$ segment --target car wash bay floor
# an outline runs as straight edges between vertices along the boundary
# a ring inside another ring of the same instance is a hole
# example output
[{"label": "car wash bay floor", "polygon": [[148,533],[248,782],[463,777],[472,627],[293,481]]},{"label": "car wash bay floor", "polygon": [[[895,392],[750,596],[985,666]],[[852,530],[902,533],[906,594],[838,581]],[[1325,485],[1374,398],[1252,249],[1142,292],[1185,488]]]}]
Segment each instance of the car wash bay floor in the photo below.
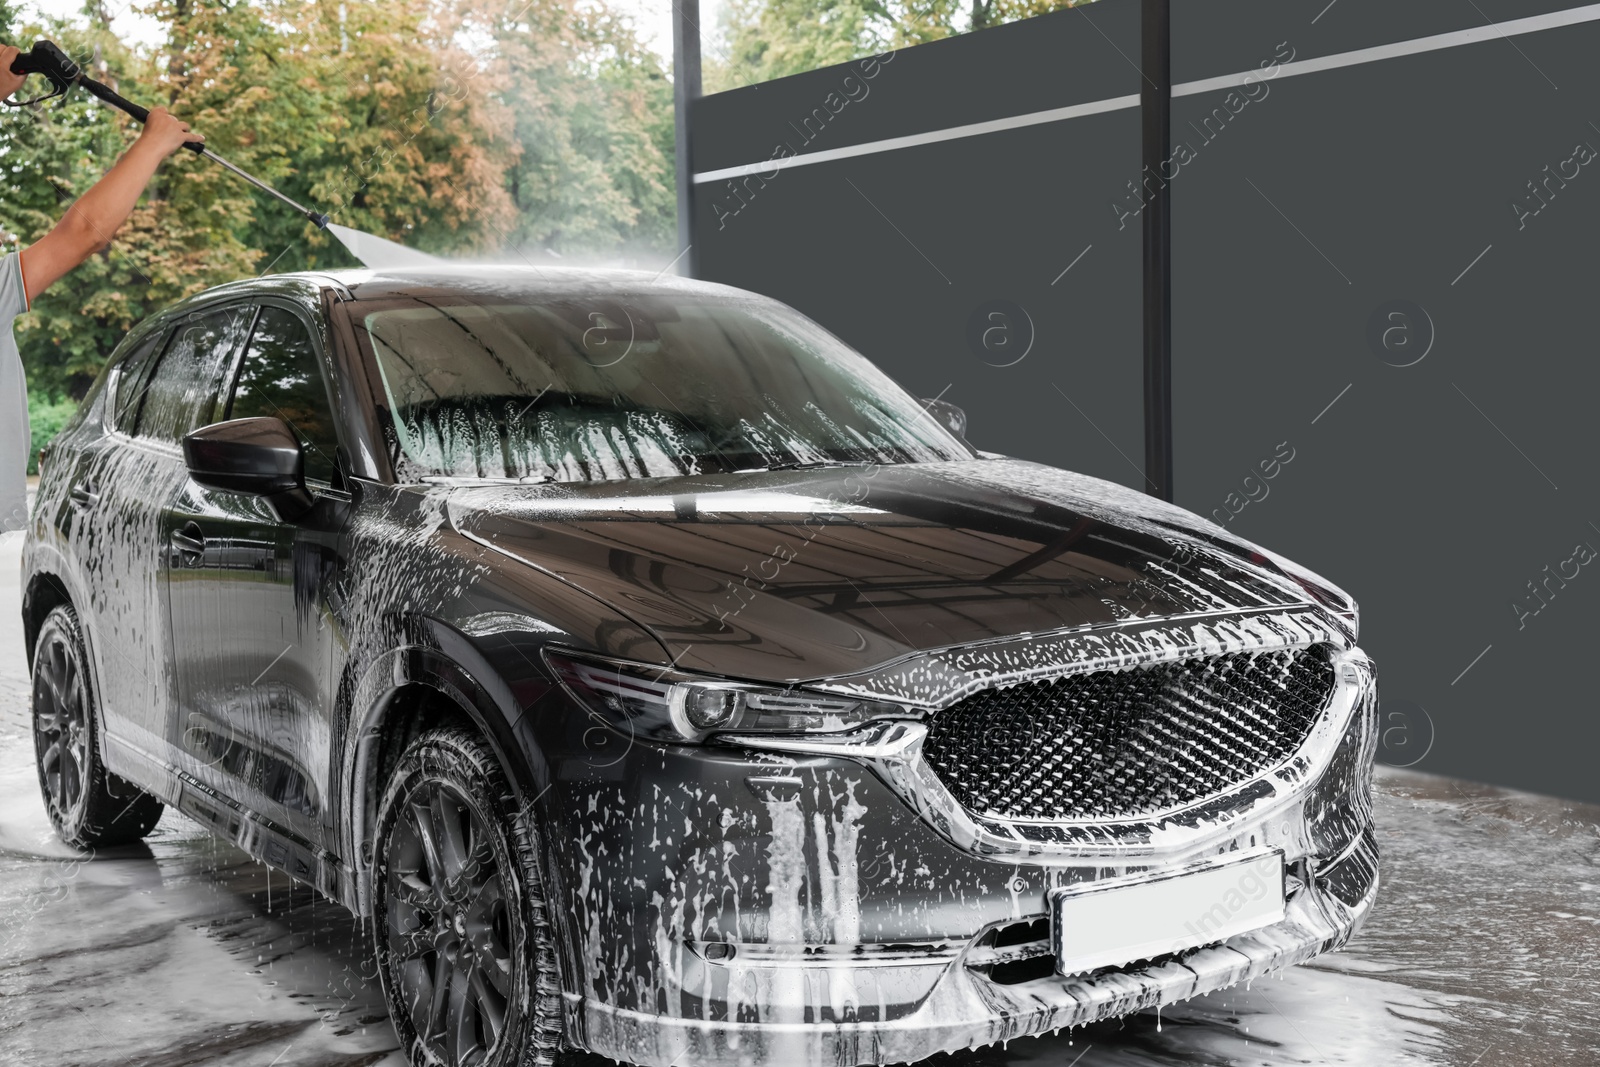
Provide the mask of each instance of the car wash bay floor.
[{"label": "car wash bay floor", "polygon": [[[1375,916],[1346,950],[1253,985],[1058,1037],[1024,1040],[933,1061],[950,1067],[1166,1065],[1591,1065],[1600,1063],[1600,809],[1412,773],[1386,770],[1379,775],[1379,811],[1386,877]],[[14,534],[0,546],[0,1065],[124,1067],[349,1067],[402,1064],[356,924],[344,913],[169,812],[147,845],[85,860],[58,844],[48,828],[34,777],[17,596],[18,550]],[[594,1057],[571,1057],[569,1067],[600,1067]]]}]

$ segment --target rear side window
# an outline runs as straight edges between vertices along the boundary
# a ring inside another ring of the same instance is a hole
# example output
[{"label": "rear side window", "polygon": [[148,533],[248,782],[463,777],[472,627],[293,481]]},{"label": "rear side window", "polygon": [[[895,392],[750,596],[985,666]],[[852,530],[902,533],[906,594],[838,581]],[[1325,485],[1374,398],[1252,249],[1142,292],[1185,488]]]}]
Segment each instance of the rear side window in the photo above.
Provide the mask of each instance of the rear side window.
[{"label": "rear side window", "polygon": [[118,362],[115,372],[113,427],[124,432],[131,432],[136,421],[145,382],[148,377],[154,357],[160,350],[160,346],[167,333],[163,328],[151,331],[126,358]]},{"label": "rear side window", "polygon": [[249,326],[254,307],[237,307],[186,317],[176,325],[155,369],[142,390],[136,429],[137,435],[173,441],[212,421],[223,377]]},{"label": "rear side window", "polygon": [[227,418],[272,417],[283,418],[299,439],[304,449],[306,478],[325,482],[333,481],[337,436],[325,383],[312,337],[304,322],[290,311],[265,305],[257,318],[232,395]]}]

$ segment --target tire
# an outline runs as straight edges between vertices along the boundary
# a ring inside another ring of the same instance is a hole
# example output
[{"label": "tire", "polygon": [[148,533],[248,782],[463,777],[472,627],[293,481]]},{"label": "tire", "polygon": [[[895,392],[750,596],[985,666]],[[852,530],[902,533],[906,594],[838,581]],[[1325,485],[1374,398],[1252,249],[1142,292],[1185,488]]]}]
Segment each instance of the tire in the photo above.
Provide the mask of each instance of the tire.
[{"label": "tire", "polygon": [[52,610],[40,628],[32,663],[32,724],[39,781],[47,813],[58,835],[67,844],[84,850],[133,843],[145,837],[157,824],[165,807],[160,801],[106,770],[101,758],[97,701],[80,621],[71,606],[61,605]]},{"label": "tire", "polygon": [[400,1042],[413,1067],[508,1067],[515,1064],[551,1065],[563,1039],[559,981],[539,870],[538,838],[529,812],[519,810],[503,770],[484,742],[466,730],[447,728],[421,734],[403,753],[382,798],[370,878],[375,953],[384,992]]}]

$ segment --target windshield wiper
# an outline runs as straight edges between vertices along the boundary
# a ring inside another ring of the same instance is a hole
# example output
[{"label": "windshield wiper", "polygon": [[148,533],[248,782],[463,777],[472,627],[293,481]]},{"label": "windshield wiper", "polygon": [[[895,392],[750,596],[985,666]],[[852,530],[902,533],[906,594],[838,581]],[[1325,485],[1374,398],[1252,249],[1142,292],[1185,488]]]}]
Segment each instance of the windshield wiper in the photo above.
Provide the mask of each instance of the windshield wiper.
[{"label": "windshield wiper", "polygon": [[555,479],[546,473],[519,477],[427,475],[419,479],[426,484],[456,487],[463,486],[506,485],[531,485],[552,483]]},{"label": "windshield wiper", "polygon": [[825,460],[823,461],[797,461],[772,464],[764,466],[740,469],[731,473],[751,473],[775,471],[793,471],[832,468],[868,466],[870,461],[855,461]]}]

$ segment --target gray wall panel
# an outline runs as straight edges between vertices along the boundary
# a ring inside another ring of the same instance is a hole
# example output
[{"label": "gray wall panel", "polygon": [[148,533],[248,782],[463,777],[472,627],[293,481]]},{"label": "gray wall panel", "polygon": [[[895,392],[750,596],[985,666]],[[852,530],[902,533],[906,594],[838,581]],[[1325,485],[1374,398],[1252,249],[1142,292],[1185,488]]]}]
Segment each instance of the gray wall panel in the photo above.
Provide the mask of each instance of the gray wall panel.
[{"label": "gray wall panel", "polygon": [[[1590,25],[1505,41],[1282,81],[1265,100],[1244,110],[1175,182],[1177,475],[1180,504],[1229,519],[1254,464],[1288,440],[1297,457],[1228,523],[1231,529],[1293,556],[1342,582],[1364,604],[1364,643],[1380,662],[1385,705],[1430,753],[1422,767],[1542,791],[1595,799],[1596,701],[1590,677],[1600,596],[1600,567],[1572,567],[1525,626],[1512,604],[1541,605],[1526,588],[1586,543],[1599,548],[1594,403],[1600,376],[1593,321],[1594,235],[1600,222],[1600,161],[1580,173],[1520,230],[1510,201],[1581,141],[1600,147],[1600,133],[1588,124],[1600,85],[1594,65],[1600,26]],[[1414,366],[1390,366],[1368,342],[1368,321],[1379,307],[1400,298],[1425,308],[1437,334],[1431,352]],[[1181,130],[1220,100],[1212,94],[1178,101],[1175,125]],[[1394,734],[1391,755],[1403,762],[1403,734]]]}]

